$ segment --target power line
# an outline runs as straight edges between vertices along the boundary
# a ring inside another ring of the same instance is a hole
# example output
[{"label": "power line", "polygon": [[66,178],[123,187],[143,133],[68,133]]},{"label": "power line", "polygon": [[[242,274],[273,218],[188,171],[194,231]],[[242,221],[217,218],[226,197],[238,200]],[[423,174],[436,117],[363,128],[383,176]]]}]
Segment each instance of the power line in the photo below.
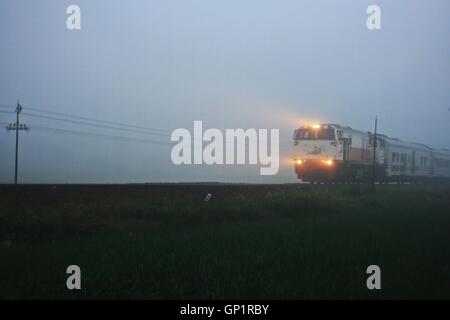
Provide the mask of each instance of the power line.
[{"label": "power line", "polygon": [[[54,132],[57,133],[76,135],[80,136],[97,137],[128,142],[137,142],[150,144],[171,145],[171,143],[162,141],[147,139],[128,137],[98,133],[81,131],[63,129],[59,128],[54,128],[42,126],[34,126],[33,124],[33,129],[35,129]],[[8,123],[4,122],[0,122],[0,125],[8,125]]]},{"label": "power line", "polygon": [[[37,112],[57,115],[65,117],[78,119],[92,122],[96,122],[114,125],[118,126],[138,129],[155,133],[164,133],[169,136],[171,133],[170,131],[161,129],[146,127],[127,124],[119,122],[109,121],[92,118],[63,113],[44,109],[29,107],[24,108]],[[12,105],[0,104],[0,106],[15,108]]]},{"label": "power line", "polygon": [[49,110],[42,109],[38,108],[29,107],[25,108],[36,112],[40,112],[44,113],[57,115],[65,117],[69,117],[82,120],[87,120],[87,121],[103,123],[107,124],[120,126],[138,129],[149,131],[164,133],[168,134],[172,133],[170,131],[154,128],[138,126],[118,122],[102,120],[98,119],[81,116],[74,115],[65,113],[57,112]]},{"label": "power line", "polygon": [[[100,120],[81,117],[54,112],[51,112],[54,114],[59,114],[64,117],[69,117],[87,120],[89,122],[67,119],[45,115],[35,114],[26,112],[22,113],[23,109],[18,100],[15,111],[8,111],[0,110],[0,113],[7,114],[11,114],[16,113],[16,122],[12,123],[0,122],[0,124],[5,124],[7,131],[15,131],[15,165],[14,182],[17,186],[18,180],[18,162],[19,140],[19,131],[25,130],[28,131],[29,129],[27,125],[19,122],[19,114],[21,113],[27,116],[83,125],[99,128],[104,128],[131,132],[145,134],[164,136],[170,136],[170,134],[166,133],[162,130],[156,129],[152,129]],[[90,137],[98,137],[115,141],[136,142],[151,144],[168,145],[172,144],[169,142],[148,139],[144,139],[133,137],[127,137],[115,135],[111,135],[102,133],[89,132],[39,126],[33,126],[34,129],[48,131],[56,133]],[[0,108],[14,108],[13,106],[0,104]],[[40,112],[44,112],[51,113],[50,111],[45,111],[33,108],[28,108]],[[116,126],[98,124],[100,123],[113,124]],[[130,129],[134,127],[140,130]],[[98,123],[89,123],[91,122],[100,122]]]},{"label": "power line", "polygon": [[43,130],[61,133],[65,133],[75,135],[87,136],[92,137],[100,137],[115,140],[130,142],[138,142],[151,144],[170,145],[172,143],[162,141],[147,139],[136,138],[128,137],[98,133],[79,131],[63,129],[38,126],[33,125],[33,129]]},{"label": "power line", "polygon": [[39,118],[42,118],[52,120],[65,122],[70,123],[78,124],[95,127],[99,128],[103,128],[116,130],[133,132],[136,133],[153,135],[164,136],[171,136],[168,134],[166,134],[154,132],[148,132],[143,130],[139,130],[123,128],[116,127],[104,125],[78,121],[75,120],[65,119],[54,117],[23,112],[22,114],[28,116]]}]

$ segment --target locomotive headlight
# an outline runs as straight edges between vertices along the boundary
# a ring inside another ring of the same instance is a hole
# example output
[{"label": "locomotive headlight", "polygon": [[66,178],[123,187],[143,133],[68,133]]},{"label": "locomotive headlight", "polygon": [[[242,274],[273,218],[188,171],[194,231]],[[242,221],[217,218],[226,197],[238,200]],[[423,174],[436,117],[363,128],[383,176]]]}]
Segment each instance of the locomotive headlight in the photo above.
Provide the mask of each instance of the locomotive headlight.
[{"label": "locomotive headlight", "polygon": [[313,123],[312,128],[318,130],[316,129],[320,129],[320,125],[318,124],[314,124]]},{"label": "locomotive headlight", "polygon": [[296,164],[299,165],[301,165],[303,162],[303,160],[299,159],[297,161],[296,159]]},{"label": "locomotive headlight", "polygon": [[329,166],[333,165],[333,160],[331,159],[325,159],[321,161],[324,165]]}]

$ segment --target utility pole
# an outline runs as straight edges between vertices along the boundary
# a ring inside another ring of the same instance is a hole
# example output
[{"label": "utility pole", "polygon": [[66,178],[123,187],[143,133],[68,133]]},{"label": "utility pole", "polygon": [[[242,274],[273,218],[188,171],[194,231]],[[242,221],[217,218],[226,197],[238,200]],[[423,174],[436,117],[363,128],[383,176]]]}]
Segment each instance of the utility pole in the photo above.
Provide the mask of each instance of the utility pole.
[{"label": "utility pole", "polygon": [[373,147],[373,154],[372,173],[372,178],[371,183],[372,188],[373,192],[375,189],[375,185],[376,167],[376,157],[377,139],[377,117],[376,115],[375,122],[375,126],[373,139],[372,143]]},{"label": "utility pole", "polygon": [[19,130],[24,130],[28,131],[29,129],[26,124],[20,124],[19,121],[19,115],[22,109],[22,107],[18,100],[16,110],[15,109],[16,114],[16,123],[10,123],[6,128],[8,131],[15,130],[16,132],[15,157],[15,169],[14,184],[17,185],[18,175],[18,152],[19,134]]}]

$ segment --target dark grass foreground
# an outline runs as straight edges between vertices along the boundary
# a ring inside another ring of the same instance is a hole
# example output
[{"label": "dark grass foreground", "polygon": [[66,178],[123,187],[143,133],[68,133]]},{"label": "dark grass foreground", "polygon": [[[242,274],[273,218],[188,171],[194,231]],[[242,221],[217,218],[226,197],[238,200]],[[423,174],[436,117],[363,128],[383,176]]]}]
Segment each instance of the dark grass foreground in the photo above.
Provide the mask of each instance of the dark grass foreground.
[{"label": "dark grass foreground", "polygon": [[[182,299],[263,298],[278,299],[325,298],[450,298],[450,188],[443,186],[379,186],[376,195],[364,186],[237,186],[175,185],[171,186],[95,186],[63,187],[33,186],[18,188],[0,186],[0,298],[117,298]],[[72,264],[80,265],[82,272],[82,290],[75,292],[66,289],[66,267]],[[366,267],[372,264],[380,265],[382,272],[382,291],[366,290]],[[214,195],[209,202],[202,201],[208,191]]]}]

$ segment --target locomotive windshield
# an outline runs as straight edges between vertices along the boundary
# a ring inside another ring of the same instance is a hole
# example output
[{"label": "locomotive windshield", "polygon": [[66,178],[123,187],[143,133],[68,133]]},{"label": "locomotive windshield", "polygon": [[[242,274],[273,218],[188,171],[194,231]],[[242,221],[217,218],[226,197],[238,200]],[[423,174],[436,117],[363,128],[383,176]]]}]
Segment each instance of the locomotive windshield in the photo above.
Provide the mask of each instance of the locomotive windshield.
[{"label": "locomotive windshield", "polygon": [[309,129],[300,129],[296,130],[295,140],[336,140],[335,135],[335,130],[331,128],[325,129],[311,129],[307,128]]}]

